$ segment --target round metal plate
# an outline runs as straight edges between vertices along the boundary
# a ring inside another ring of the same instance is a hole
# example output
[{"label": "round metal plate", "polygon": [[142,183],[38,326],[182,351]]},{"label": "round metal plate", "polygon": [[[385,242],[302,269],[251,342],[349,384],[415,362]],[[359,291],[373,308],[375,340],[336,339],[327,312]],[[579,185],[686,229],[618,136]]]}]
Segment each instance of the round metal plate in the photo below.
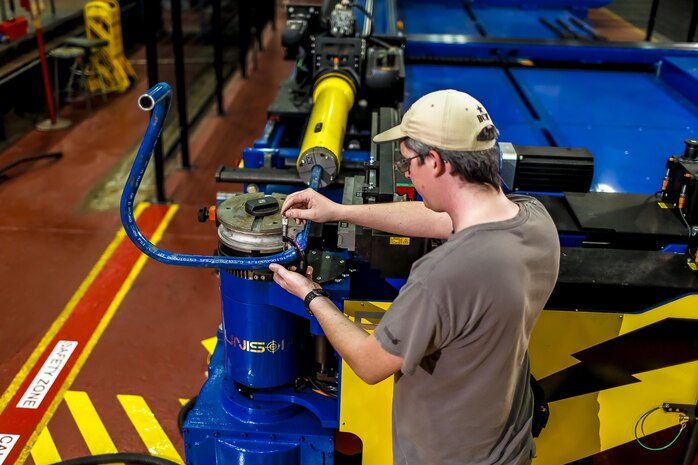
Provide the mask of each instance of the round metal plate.
[{"label": "round metal plate", "polygon": [[[218,234],[221,241],[230,248],[243,252],[251,253],[255,252],[264,253],[273,253],[283,250],[281,213],[256,218],[245,211],[245,203],[250,200],[264,197],[265,193],[250,193],[235,195],[221,203],[216,209],[216,215],[219,223]],[[274,193],[270,196],[276,198],[281,205],[285,199],[287,195]]]}]

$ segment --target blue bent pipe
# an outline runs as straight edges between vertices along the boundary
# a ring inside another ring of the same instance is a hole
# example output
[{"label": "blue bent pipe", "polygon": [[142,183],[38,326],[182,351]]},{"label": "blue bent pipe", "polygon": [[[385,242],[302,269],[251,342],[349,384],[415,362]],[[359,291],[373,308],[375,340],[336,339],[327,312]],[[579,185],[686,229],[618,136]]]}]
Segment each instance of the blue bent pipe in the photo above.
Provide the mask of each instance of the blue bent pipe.
[{"label": "blue bent pipe", "polygon": [[[133,243],[146,255],[162,263],[183,266],[248,270],[265,268],[272,263],[289,263],[297,258],[295,250],[291,249],[272,255],[260,258],[194,255],[173,253],[157,247],[144,236],[137,226],[134,215],[134,201],[156,143],[161,134],[164,121],[170,106],[171,96],[171,87],[165,83],[158,83],[138,99],[139,107],[145,111],[153,111],[150,122],[133,164],[122,195],[120,205],[121,220],[126,233]],[[313,168],[309,184],[310,188],[318,190],[323,169],[318,165]],[[310,225],[308,220],[302,232],[297,235],[296,241],[302,250],[306,249]]]}]

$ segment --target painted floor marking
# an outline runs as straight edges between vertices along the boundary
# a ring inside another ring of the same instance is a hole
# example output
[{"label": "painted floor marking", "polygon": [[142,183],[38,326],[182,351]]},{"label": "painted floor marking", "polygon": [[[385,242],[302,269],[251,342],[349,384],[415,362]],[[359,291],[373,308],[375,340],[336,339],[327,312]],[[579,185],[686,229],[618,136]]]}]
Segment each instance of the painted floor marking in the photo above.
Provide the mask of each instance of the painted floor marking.
[{"label": "painted floor marking", "polygon": [[134,395],[117,395],[118,399],[148,450],[150,454],[171,460],[184,465],[184,462],[151,410],[145,401],[143,397]]},{"label": "painted floor marking", "polygon": [[48,428],[44,428],[40,434],[31,450],[31,455],[35,465],[48,465],[57,463],[62,461],[61,457],[58,451]]},{"label": "painted floor marking", "polygon": [[[148,259],[126,237],[124,231],[120,230],[91,272],[17,375],[0,401],[0,441],[6,438],[15,440],[0,448],[0,465],[5,461],[19,465],[23,464],[39,434],[45,427],[76,377],[136,278]],[[143,204],[137,208],[138,222],[141,231],[154,243],[158,242],[178,207]],[[64,349],[73,343],[77,343],[68,355]],[[51,386],[47,386],[49,377],[54,378]]]},{"label": "painted floor marking", "polygon": [[212,356],[215,349],[215,347],[217,343],[217,337],[212,337],[201,341],[201,343],[207,351],[209,356]]},{"label": "painted floor marking", "polygon": [[91,400],[86,392],[78,391],[66,391],[64,399],[89,450],[92,455],[115,453],[118,451],[105,426],[98,414]]}]

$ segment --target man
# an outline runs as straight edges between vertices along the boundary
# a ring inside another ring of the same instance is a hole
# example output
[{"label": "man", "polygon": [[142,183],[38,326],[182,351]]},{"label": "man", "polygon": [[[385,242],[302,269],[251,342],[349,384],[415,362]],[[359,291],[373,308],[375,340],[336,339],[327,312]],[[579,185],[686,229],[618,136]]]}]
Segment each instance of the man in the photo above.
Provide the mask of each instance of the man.
[{"label": "man", "polygon": [[[311,189],[289,195],[281,211],[290,218],[323,222],[345,221],[404,236],[418,236],[449,239],[413,264],[408,281],[371,336],[349,320],[325,297],[310,298],[309,307],[338,353],[367,383],[376,383],[395,373],[393,409],[393,451],[395,464],[416,465],[516,465],[530,463],[532,455],[531,423],[533,408],[527,348],[532,329],[557,280],[560,250],[556,228],[543,206],[530,196],[506,196],[500,188],[498,149],[495,144],[498,133],[483,106],[470,95],[449,89],[428,94],[414,103],[399,125],[374,137],[376,143],[399,140],[402,158],[395,163],[397,169],[406,174],[425,201],[366,205],[337,205]],[[296,296],[304,298],[319,286],[305,277],[274,264],[275,282]]]}]

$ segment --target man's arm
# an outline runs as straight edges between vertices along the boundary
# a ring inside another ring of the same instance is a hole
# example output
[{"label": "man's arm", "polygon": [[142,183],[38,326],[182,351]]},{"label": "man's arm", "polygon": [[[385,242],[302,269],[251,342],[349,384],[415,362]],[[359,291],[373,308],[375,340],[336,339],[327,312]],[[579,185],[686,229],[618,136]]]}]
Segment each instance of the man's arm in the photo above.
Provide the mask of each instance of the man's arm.
[{"label": "man's arm", "polygon": [[355,205],[342,205],[340,211],[342,216],[340,220],[385,232],[404,236],[446,239],[451,235],[453,228],[450,217],[445,213],[438,213],[428,209],[422,202],[411,201],[407,202],[399,202],[375,204]]},{"label": "man's arm", "polygon": [[425,237],[444,239],[448,238],[452,232],[453,227],[450,217],[445,213],[438,213],[429,209],[421,202],[399,202],[380,204],[352,205],[344,205],[335,203],[310,188],[287,196],[281,211],[283,215],[299,220],[308,220],[320,222],[342,221],[402,236]]},{"label": "man's arm", "polygon": [[318,297],[313,300],[310,305],[311,310],[317,319],[323,330],[335,349],[361,379],[368,384],[375,384],[385,379],[402,368],[403,358],[391,354],[384,350],[380,343],[373,335],[368,333],[350,320],[326,297]]},{"label": "man's arm", "polygon": [[[310,308],[331,344],[339,354],[349,365],[362,380],[369,384],[375,384],[385,379],[402,368],[403,359],[385,351],[377,339],[352,322],[334,305],[330,299],[323,297],[317,297],[310,303]],[[300,274],[289,270],[280,265],[273,264],[269,267],[274,273],[274,281],[286,290],[300,298],[304,298],[309,292],[319,286]]]}]

